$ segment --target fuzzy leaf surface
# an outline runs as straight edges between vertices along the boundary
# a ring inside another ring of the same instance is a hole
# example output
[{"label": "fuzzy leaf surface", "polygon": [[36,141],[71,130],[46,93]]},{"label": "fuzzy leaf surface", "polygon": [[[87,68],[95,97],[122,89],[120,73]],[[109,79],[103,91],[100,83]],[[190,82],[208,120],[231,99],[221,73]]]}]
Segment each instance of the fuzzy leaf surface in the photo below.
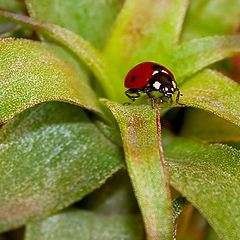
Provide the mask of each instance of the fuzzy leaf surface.
[{"label": "fuzzy leaf surface", "polygon": [[173,52],[168,59],[167,64],[169,68],[173,71],[174,75],[178,82],[178,83],[182,83],[184,79],[194,74],[198,71],[216,62],[233,56],[240,53],[240,34],[229,36],[214,36],[197,39],[195,39],[189,42],[183,43],[176,48]]},{"label": "fuzzy leaf surface", "polygon": [[[47,36],[56,42],[62,45],[72,52],[82,62],[86,64],[100,82],[104,88],[108,97],[112,99],[118,99],[119,101],[118,91],[116,91],[116,86],[115,82],[119,82],[119,76],[116,71],[112,66],[110,67],[102,53],[97,49],[89,42],[85,40],[77,34],[67,29],[60,27],[57,25],[42,22],[35,19],[5,11],[0,9],[0,15],[13,22],[25,25],[31,28],[38,30],[43,34]],[[123,94],[120,92],[121,96]]]},{"label": "fuzzy leaf surface", "polygon": [[181,85],[180,89],[183,95],[180,101],[188,106],[199,108],[213,113],[220,117],[225,119],[239,126],[240,126],[240,85],[222,74],[212,70],[207,69],[202,71],[190,78],[185,82]]},{"label": "fuzzy leaf surface", "polygon": [[31,220],[50,215],[80,199],[104,183],[106,179],[123,166],[123,157],[122,150],[107,139],[97,128],[81,108],[64,103],[44,103],[25,111],[1,127],[0,132],[0,163],[0,232],[18,227]]},{"label": "fuzzy leaf surface", "polygon": [[103,48],[105,42],[108,36],[119,11],[120,11],[123,1],[124,0],[107,1],[85,0],[67,0],[69,1],[61,0],[51,0],[53,1],[44,0],[40,1],[36,0],[28,0],[24,2],[26,2],[29,12],[32,17],[44,21],[46,20],[50,23],[56,24],[60,26],[68,29],[80,35],[85,39],[89,41],[94,45],[99,48]]},{"label": "fuzzy leaf surface", "polygon": [[77,240],[81,239],[102,240],[142,240],[144,237],[144,231],[140,215],[103,215],[88,211],[82,210],[72,209],[52,216],[47,219],[27,225],[26,240],[64,240],[68,239]]},{"label": "fuzzy leaf surface", "polygon": [[111,110],[117,121],[121,131],[127,167],[143,217],[147,234],[147,239],[161,240],[172,239],[173,230],[171,202],[167,175],[164,168],[164,160],[161,152],[161,148],[159,136],[159,116],[151,107],[146,105],[134,106],[125,106],[111,102],[105,100],[105,105]]},{"label": "fuzzy leaf surface", "polygon": [[239,184],[240,178],[240,151],[237,150],[224,145],[205,145],[184,139],[171,136],[165,136],[163,139],[166,162],[172,186],[185,196],[189,201],[193,203],[206,218],[218,234],[220,238],[228,240],[237,239],[240,234],[240,202],[239,198],[240,190]]},{"label": "fuzzy leaf surface", "polygon": [[101,112],[100,106],[92,90],[80,75],[75,70],[71,65],[66,62],[47,45],[27,40],[8,39],[0,40],[0,75],[1,73],[0,83],[1,87],[0,92],[0,122],[3,122],[11,118],[21,111],[38,103],[46,101],[62,101],[74,103],[99,113]]}]

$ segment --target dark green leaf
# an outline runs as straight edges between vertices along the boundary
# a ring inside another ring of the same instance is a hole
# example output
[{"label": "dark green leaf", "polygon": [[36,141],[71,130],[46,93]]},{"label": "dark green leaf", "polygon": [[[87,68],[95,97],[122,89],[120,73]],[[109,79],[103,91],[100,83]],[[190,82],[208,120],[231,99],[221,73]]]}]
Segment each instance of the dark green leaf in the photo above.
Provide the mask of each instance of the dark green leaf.
[{"label": "dark green leaf", "polygon": [[232,80],[221,74],[215,71],[207,69],[195,75],[187,81],[182,84],[180,89],[183,94],[180,101],[188,106],[204,109],[203,110],[209,111],[239,126],[240,126],[240,85]]},{"label": "dark green leaf", "polygon": [[188,203],[188,201],[183,197],[179,197],[173,200],[173,220],[175,223],[177,219],[181,213],[183,209]]},{"label": "dark green leaf", "polygon": [[206,240],[220,240],[216,233],[215,232],[210,226],[206,235]]},{"label": "dark green leaf", "polygon": [[100,240],[143,240],[144,234],[141,218],[139,215],[104,215],[98,214],[88,211],[72,209],[55,215],[45,220],[34,223],[29,224],[27,227],[26,236],[26,240],[64,240],[68,239],[75,240],[83,239]]},{"label": "dark green leaf", "polygon": [[139,212],[136,201],[130,181],[129,176],[128,178],[127,171],[124,170],[116,172],[111,178],[110,177],[107,181],[103,186],[92,193],[88,195],[80,202],[80,206],[95,212],[105,214],[130,214],[134,213]]},{"label": "dark green leaf", "polygon": [[181,135],[186,136],[193,139],[200,140],[207,142],[217,142],[236,141],[240,141],[240,128],[237,126],[225,120],[207,112],[197,109],[186,109],[184,117],[183,125],[181,131]]},{"label": "dark green leaf", "polygon": [[167,135],[164,139],[165,144],[164,149],[171,184],[191,202],[197,207],[200,212],[204,215],[215,230],[222,239],[229,240],[237,239],[240,235],[240,201],[239,197],[240,193],[240,187],[239,183],[240,179],[240,151],[234,149],[224,145],[206,145]]},{"label": "dark green leaf", "polygon": [[167,175],[164,166],[164,162],[161,145],[161,140],[159,136],[161,129],[159,121],[159,113],[156,108],[155,111],[149,106],[131,106],[125,107],[122,105],[107,101],[105,101],[106,106],[112,111],[119,125],[122,137],[127,167],[143,217],[147,234],[147,239],[160,240],[172,239],[173,232],[171,202]]},{"label": "dark green leaf", "polygon": [[113,24],[120,9],[123,2],[123,0],[108,1],[84,0],[67,0],[69,1],[61,0],[40,0],[42,1],[34,0],[25,0],[26,3],[31,16],[37,19],[45,21],[46,19],[49,23],[53,23],[70,30],[80,35],[84,38],[92,43],[99,48],[102,48],[109,34]]},{"label": "dark green leaf", "polygon": [[96,112],[101,113],[101,108],[92,90],[84,80],[75,70],[70,64],[61,59],[60,55],[56,55],[49,46],[32,41],[15,39],[4,39],[0,41],[0,72],[1,76],[0,81],[1,86],[0,93],[0,122],[3,122],[11,118],[23,110],[38,103],[46,101],[62,101],[74,103]]},{"label": "dark green leaf", "polygon": [[49,215],[73,203],[103,184],[105,180],[123,166],[123,157],[121,148],[117,147],[104,137],[81,109],[72,105],[61,103],[45,103],[25,111],[9,122],[1,127],[0,132],[0,180],[1,184],[0,205],[0,231],[5,231],[20,226],[28,221]]},{"label": "dark green leaf", "polygon": [[[15,0],[1,0],[0,3],[0,8],[3,8],[7,10],[15,12],[22,13],[25,11],[25,7],[24,3],[19,2]],[[0,17],[0,34],[6,34],[15,30],[19,27],[14,24],[10,23],[9,22],[4,20],[4,18]]]},{"label": "dark green leaf", "polygon": [[190,6],[188,11],[186,17],[183,30],[183,41],[189,40],[195,38],[203,37],[211,35],[217,35],[230,34],[234,33],[239,26],[240,20],[240,0],[195,0],[190,2]]}]

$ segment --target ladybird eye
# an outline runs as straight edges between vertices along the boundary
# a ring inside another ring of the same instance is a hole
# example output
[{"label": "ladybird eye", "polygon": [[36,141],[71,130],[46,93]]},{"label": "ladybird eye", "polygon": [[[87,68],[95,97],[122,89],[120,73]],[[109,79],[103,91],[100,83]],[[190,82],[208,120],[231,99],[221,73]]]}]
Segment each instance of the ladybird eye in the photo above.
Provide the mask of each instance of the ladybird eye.
[{"label": "ladybird eye", "polygon": [[135,80],[135,75],[131,77],[131,82],[134,82]]}]

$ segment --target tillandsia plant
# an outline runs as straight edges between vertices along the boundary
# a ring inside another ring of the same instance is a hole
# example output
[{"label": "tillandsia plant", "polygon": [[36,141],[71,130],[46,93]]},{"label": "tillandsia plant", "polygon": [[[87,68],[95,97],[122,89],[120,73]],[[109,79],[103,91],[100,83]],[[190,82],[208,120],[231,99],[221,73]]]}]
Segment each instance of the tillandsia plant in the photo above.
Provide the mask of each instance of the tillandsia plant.
[{"label": "tillandsia plant", "polygon": [[[112,1],[86,0],[28,0],[22,1],[0,0],[0,86],[0,223],[1,239],[51,240],[72,239],[139,239],[158,240],[211,239],[238,240],[240,235],[240,106],[239,61],[234,57],[240,53],[240,36],[237,32],[240,21],[240,0],[116,0]],[[130,105],[122,105],[130,100],[125,96],[124,79],[129,70],[141,62],[155,62],[164,66],[173,73],[178,88],[182,95],[177,103],[175,92],[172,103],[168,98],[152,102],[144,94]],[[25,237],[18,235],[20,227],[24,227]]]}]

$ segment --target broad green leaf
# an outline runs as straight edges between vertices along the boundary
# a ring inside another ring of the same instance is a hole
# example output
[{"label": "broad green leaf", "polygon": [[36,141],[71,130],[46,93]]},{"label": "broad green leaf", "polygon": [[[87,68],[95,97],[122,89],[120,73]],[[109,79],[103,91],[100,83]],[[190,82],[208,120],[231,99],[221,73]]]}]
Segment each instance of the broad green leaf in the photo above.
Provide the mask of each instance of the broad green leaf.
[{"label": "broad green leaf", "polygon": [[232,80],[221,74],[217,72],[212,70],[207,69],[200,72],[189,79],[180,86],[180,89],[183,95],[181,98],[181,102],[189,106],[203,109],[204,110],[209,111],[239,126],[240,126],[240,85]]},{"label": "broad green leaf", "polygon": [[111,178],[110,177],[107,181],[103,186],[92,193],[88,195],[80,202],[80,206],[97,213],[106,214],[131,214],[139,212],[137,204],[130,181],[128,174],[127,176],[127,171],[124,170],[116,172]]},{"label": "broad green leaf", "polygon": [[62,101],[74,103],[96,112],[101,113],[101,109],[94,93],[92,90],[84,80],[75,70],[72,66],[63,60],[47,45],[27,40],[17,39],[2,39],[0,42],[0,75],[1,73],[0,83],[1,87],[0,92],[0,122],[3,122],[11,118],[21,111],[38,103],[48,101]]},{"label": "broad green leaf", "polygon": [[225,120],[207,112],[197,109],[190,109],[185,110],[183,125],[180,134],[189,138],[200,140],[206,142],[219,142],[236,141],[240,141],[240,128],[237,126]]},{"label": "broad green leaf", "polygon": [[82,210],[72,209],[52,216],[47,219],[27,225],[26,236],[25,240],[64,240],[68,239],[77,240],[81,239],[102,240],[142,240],[144,237],[144,233],[141,218],[141,216],[137,215],[103,215],[88,211]]},{"label": "broad green leaf", "polygon": [[111,110],[119,125],[122,137],[127,167],[140,208],[142,212],[147,234],[147,239],[161,240],[172,239],[173,232],[172,219],[171,202],[167,174],[165,169],[160,136],[159,136],[161,129],[159,121],[159,113],[157,109],[155,111],[149,106],[131,106],[125,107],[122,105],[107,101],[105,101],[105,105]]},{"label": "broad green leaf", "polygon": [[127,0],[121,12],[105,49],[105,52],[111,60],[121,71],[122,78],[130,68],[143,61],[155,61],[159,62],[164,56],[170,53],[173,48],[178,42],[183,20],[188,3],[188,0],[157,0],[159,1],[151,0],[148,1],[144,0]]},{"label": "broad green leaf", "polygon": [[122,147],[122,142],[120,132],[118,126],[114,124],[111,126],[104,124],[104,122],[102,121],[97,120],[94,122],[97,127],[98,127],[99,131],[101,131],[106,137],[107,138],[115,144]]},{"label": "broad green leaf", "polygon": [[196,38],[203,37],[211,35],[217,35],[230,34],[234,33],[239,26],[240,22],[240,0],[194,0],[190,1],[190,5],[186,15],[186,18],[183,29],[183,35],[182,37],[184,41]]},{"label": "broad green leaf", "polygon": [[55,51],[66,61],[70,63],[81,76],[86,81],[90,84],[90,73],[86,66],[75,57],[77,56],[75,56],[65,48],[61,46],[53,44],[51,44],[51,48]]},{"label": "broad green leaf", "polygon": [[99,48],[103,48],[105,42],[109,34],[113,24],[121,7],[123,0],[108,1],[84,0],[67,0],[69,1],[61,0],[40,0],[42,1],[34,0],[26,0],[26,2],[30,15],[34,18],[45,21],[47,19],[48,23],[53,23],[70,30],[80,35],[87,40]]},{"label": "broad green leaf", "polygon": [[123,159],[122,150],[105,138],[88,117],[81,108],[64,103],[44,103],[25,111],[1,127],[0,132],[0,180],[1,184],[0,195],[0,232],[18,227],[33,219],[38,219],[51,214],[77,201],[97,188],[110,176],[123,166]]},{"label": "broad green leaf", "polygon": [[183,79],[192,75],[198,71],[211,64],[221,60],[235,55],[240,52],[240,34],[237,35],[205,37],[206,38],[196,39],[182,44],[178,46],[168,58],[168,66],[174,74],[178,82],[178,83],[182,83]]},{"label": "broad green leaf", "polygon": [[240,201],[239,197],[240,193],[240,187],[239,183],[240,179],[240,151],[237,150],[224,145],[206,145],[198,143],[181,138],[170,136],[166,136],[163,140],[166,163],[170,178],[171,185],[181,193],[206,217],[210,224],[218,234],[221,239],[228,240],[238,239],[240,232]]},{"label": "broad green leaf", "polygon": [[119,95],[122,96],[122,92],[119,92],[115,83],[119,81],[119,76],[115,69],[107,63],[102,53],[95,48],[95,47],[78,35],[74,33],[69,30],[58,26],[53,24],[45,23],[35,20],[35,19],[5,11],[0,9],[0,16],[3,16],[11,21],[19,23],[38,30],[49,37],[53,40],[62,45],[68,49],[74,54],[91,69],[106,91],[107,96],[112,99],[116,99],[119,100]]}]

